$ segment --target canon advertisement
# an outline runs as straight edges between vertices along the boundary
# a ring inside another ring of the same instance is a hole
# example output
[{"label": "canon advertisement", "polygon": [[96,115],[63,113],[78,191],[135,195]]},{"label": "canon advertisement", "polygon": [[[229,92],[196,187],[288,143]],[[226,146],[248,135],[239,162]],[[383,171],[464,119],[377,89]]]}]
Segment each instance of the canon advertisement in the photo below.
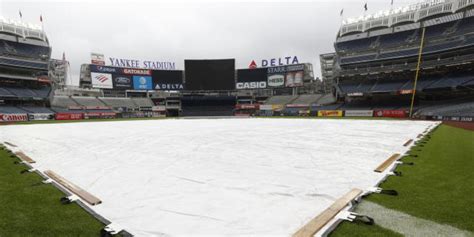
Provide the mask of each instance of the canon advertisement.
[{"label": "canon advertisement", "polygon": [[4,114],[0,113],[0,122],[15,122],[24,121],[28,121],[28,115],[26,114]]},{"label": "canon advertisement", "polygon": [[297,65],[292,65],[276,67],[267,68],[268,87],[274,88],[279,87],[296,87],[303,86],[304,70],[304,64],[299,64]]}]

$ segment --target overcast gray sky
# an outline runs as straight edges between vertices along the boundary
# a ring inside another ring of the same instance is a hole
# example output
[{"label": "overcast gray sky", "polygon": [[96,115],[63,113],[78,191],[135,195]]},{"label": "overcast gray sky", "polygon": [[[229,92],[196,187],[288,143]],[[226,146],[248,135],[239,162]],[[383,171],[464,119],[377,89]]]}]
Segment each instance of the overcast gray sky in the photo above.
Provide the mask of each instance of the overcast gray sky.
[{"label": "overcast gray sky", "polygon": [[[28,1],[20,0],[0,0],[0,9],[2,17],[19,20],[19,8],[23,15],[23,21],[40,24],[39,15],[43,15],[44,27],[51,44],[53,58],[61,58],[64,51],[71,64],[73,79],[77,84],[80,64],[90,62],[90,52],[104,53],[106,58],[111,57],[158,61],[175,61],[178,69],[184,69],[184,59],[236,58],[237,68],[247,68],[251,60],[256,60],[259,65],[261,59],[282,58],[288,56],[298,56],[299,61],[312,63],[315,70],[315,76],[320,76],[319,54],[332,52],[335,38],[341,23],[340,11],[344,8],[344,18],[363,15],[363,5],[368,2],[369,13],[390,9],[390,0],[318,0],[296,1],[246,1],[224,0],[217,1],[201,0],[180,0],[160,1],[138,0],[133,1],[115,0],[87,0],[83,1],[73,0]],[[411,0],[394,0],[394,8],[418,2]]]}]

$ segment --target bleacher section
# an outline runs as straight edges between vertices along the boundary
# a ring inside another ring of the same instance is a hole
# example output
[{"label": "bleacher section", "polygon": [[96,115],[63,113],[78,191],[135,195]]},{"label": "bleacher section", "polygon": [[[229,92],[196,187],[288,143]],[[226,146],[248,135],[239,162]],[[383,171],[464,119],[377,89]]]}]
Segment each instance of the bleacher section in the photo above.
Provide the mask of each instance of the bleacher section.
[{"label": "bleacher section", "polygon": [[137,106],[142,107],[150,107],[154,106],[153,102],[148,98],[132,98],[132,100]]},{"label": "bleacher section", "polygon": [[[375,61],[390,60],[417,56],[419,52],[419,48],[421,37],[421,29],[408,30],[390,34],[386,34],[372,37],[347,41],[339,42],[334,45],[339,56],[339,61],[342,66],[364,63]],[[474,16],[459,20],[440,24],[431,25],[426,28],[425,39],[425,46],[422,53],[425,55],[469,47],[474,46],[474,38],[472,34],[474,30]]]},{"label": "bleacher section", "polygon": [[120,108],[137,109],[141,107],[150,107],[154,106],[153,102],[148,98],[127,98],[105,97],[84,97],[74,96],[70,97],[66,96],[54,96],[52,102],[52,106],[56,108],[65,108],[82,106],[85,107],[101,107]]},{"label": "bleacher section", "polygon": [[99,99],[108,106],[112,108],[122,108],[124,107],[130,109],[134,109],[138,107],[130,98],[123,98],[105,97],[101,97],[97,98]]},{"label": "bleacher section", "polygon": [[292,104],[306,104],[310,105],[317,102],[323,95],[321,94],[310,94],[306,95],[301,95],[293,101],[292,100]]},{"label": "bleacher section", "polygon": [[473,102],[471,98],[471,101],[455,101],[444,103],[436,104],[438,105],[427,106],[421,109],[417,112],[417,115],[432,116],[473,116],[474,118],[474,100]]},{"label": "bleacher section", "polygon": [[285,105],[286,104],[292,103],[296,98],[297,100],[297,96],[286,95],[283,95],[279,96],[273,96],[268,99],[265,102],[265,104]]},{"label": "bleacher section", "polygon": [[52,107],[63,108],[67,108],[73,106],[81,106],[69,97],[67,96],[54,96],[52,101],[51,103]]},{"label": "bleacher section", "polygon": [[[356,93],[387,93],[396,92],[402,90],[412,90],[414,85],[414,78],[407,77],[403,80],[403,76],[401,79],[394,78],[366,80],[344,81],[339,84],[340,91],[345,94]],[[474,74],[470,71],[466,72],[452,72],[447,74],[435,75],[421,75],[417,84],[417,91],[425,91],[423,92],[445,89],[454,89],[470,88],[474,82]]]},{"label": "bleacher section", "polygon": [[22,99],[25,98],[36,98],[47,99],[52,88],[48,87],[43,87],[39,89],[34,88],[16,87],[0,87],[0,97],[17,97]]},{"label": "bleacher section", "polygon": [[331,94],[327,94],[323,96],[315,103],[321,105],[325,105],[332,104],[336,102],[336,98]]},{"label": "bleacher section", "polygon": [[39,46],[28,44],[14,42],[12,41],[0,40],[0,56],[18,57],[28,59],[49,59],[50,49],[49,47]]},{"label": "bleacher section", "polygon": [[70,98],[78,104],[78,105],[83,106],[98,107],[102,107],[107,105],[103,103],[97,98],[95,97],[76,97],[74,96]]},{"label": "bleacher section", "polygon": [[17,107],[27,112],[28,113],[54,113],[54,111],[49,108],[45,107],[41,107],[27,106],[19,106]]},{"label": "bleacher section", "polygon": [[27,113],[27,112],[17,107],[13,106],[0,106],[0,113],[9,114],[22,114]]}]

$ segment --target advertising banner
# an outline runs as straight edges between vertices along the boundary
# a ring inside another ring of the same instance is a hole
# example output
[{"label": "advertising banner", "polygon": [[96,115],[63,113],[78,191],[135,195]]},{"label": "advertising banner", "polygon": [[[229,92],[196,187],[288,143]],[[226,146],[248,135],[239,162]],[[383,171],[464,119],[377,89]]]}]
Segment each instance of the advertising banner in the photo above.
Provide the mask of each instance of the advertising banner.
[{"label": "advertising banner", "polygon": [[105,58],[103,54],[95,53],[91,53],[91,63],[97,65],[103,65],[101,66],[105,65]]},{"label": "advertising banner", "polygon": [[98,118],[102,119],[109,118],[114,118],[116,117],[116,113],[112,112],[89,112],[84,114],[84,119],[91,119]]},{"label": "advertising banner", "polygon": [[245,89],[265,89],[267,86],[267,69],[263,68],[259,68],[261,69],[241,69],[237,70],[237,76],[236,89],[240,90]]},{"label": "advertising banner", "polygon": [[342,117],[343,115],[343,111],[339,110],[320,110],[322,111],[318,111],[318,117]]},{"label": "advertising banner", "polygon": [[46,113],[34,113],[32,114],[28,114],[29,119],[30,121],[37,120],[50,120],[54,119],[54,114]]},{"label": "advertising banner", "polygon": [[153,70],[152,72],[153,84],[153,88],[156,90],[182,90],[184,89],[183,78],[183,71],[177,70],[170,71],[158,70]]},{"label": "advertising banner", "polygon": [[408,90],[410,89],[406,90],[399,90],[399,93],[400,95],[413,94],[414,90]]},{"label": "advertising banner", "polygon": [[267,87],[267,83],[266,81],[263,81],[259,82],[237,82],[236,85],[236,89],[240,90],[245,89],[265,89]]},{"label": "advertising banner", "polygon": [[407,112],[404,110],[375,110],[374,113],[374,117],[384,117],[399,118],[403,118],[407,117]]},{"label": "advertising banner", "polygon": [[123,74],[132,75],[151,75],[151,70],[143,69],[136,69],[124,68],[121,70]]},{"label": "advertising banner", "polygon": [[182,90],[184,89],[184,85],[181,83],[172,83],[174,84],[168,83],[156,83],[154,87],[155,90]]},{"label": "advertising banner", "polygon": [[272,111],[273,110],[273,106],[271,105],[260,105],[259,109],[262,110],[268,111]]},{"label": "advertising banner", "polygon": [[268,87],[283,87],[285,83],[285,75],[283,74],[277,74],[273,75],[269,75],[268,78]]},{"label": "advertising banner", "polygon": [[91,72],[102,73],[113,73],[111,74],[119,73],[120,70],[118,68],[112,67],[103,66],[97,65],[90,65],[90,68]]},{"label": "advertising banner", "polygon": [[289,108],[305,108],[309,107],[309,104],[287,104],[286,107]]},{"label": "advertising banner", "polygon": [[127,75],[118,75],[114,74],[113,77],[113,83],[114,89],[116,89],[120,90],[120,89],[124,90],[128,90],[133,88],[132,85],[132,77]]},{"label": "advertising banner", "polygon": [[135,90],[152,90],[153,88],[152,76],[133,76],[133,86]]},{"label": "advertising banner", "polygon": [[164,106],[153,106],[152,109],[153,112],[162,112],[166,111],[166,107]]},{"label": "advertising banner", "polygon": [[296,72],[287,72],[285,76],[285,86],[288,87],[298,87],[303,86],[303,81],[304,71],[298,71]]},{"label": "advertising banner", "polygon": [[234,108],[243,110],[248,109],[259,109],[259,104],[239,104]]},{"label": "advertising banner", "polygon": [[84,119],[84,114],[82,113],[56,113],[55,118],[57,120],[80,120]]},{"label": "advertising banner", "polygon": [[345,114],[345,117],[372,117],[374,113],[373,110],[346,110],[344,114]]},{"label": "advertising banner", "polygon": [[28,121],[28,115],[26,114],[4,114],[0,113],[0,122],[15,122],[24,121]]},{"label": "advertising banner", "polygon": [[284,105],[283,105],[277,104],[279,105],[272,105],[272,110],[275,111],[281,111],[284,107]]},{"label": "advertising banner", "polygon": [[304,64],[300,64],[296,65],[292,65],[276,67],[267,68],[268,83],[268,87],[284,87],[282,86],[291,87],[295,87],[303,85],[304,69]]},{"label": "advertising banner", "polygon": [[112,74],[106,73],[99,73],[91,72],[92,83],[92,87],[94,88],[107,89],[112,89],[113,87]]}]

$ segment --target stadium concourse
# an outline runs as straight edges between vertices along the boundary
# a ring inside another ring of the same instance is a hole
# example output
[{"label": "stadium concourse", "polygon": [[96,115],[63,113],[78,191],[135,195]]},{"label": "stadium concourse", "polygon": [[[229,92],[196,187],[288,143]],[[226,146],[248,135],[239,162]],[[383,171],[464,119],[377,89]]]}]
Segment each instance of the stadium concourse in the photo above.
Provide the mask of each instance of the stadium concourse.
[{"label": "stadium concourse", "polygon": [[[413,140],[435,127],[438,123],[424,121],[265,119],[242,118],[238,119],[190,119],[89,123],[49,124],[0,127],[0,141],[4,141],[15,152],[20,151],[36,162],[30,164],[33,169],[54,179],[59,176],[74,184],[65,187],[79,187],[102,201],[85,207],[111,222],[109,227],[118,232],[124,230],[136,236],[165,235],[271,235],[287,236],[295,233],[346,193],[355,188],[362,190],[351,198],[357,198],[364,193],[377,192],[376,185],[388,175],[395,163],[388,164],[385,171],[373,172],[380,164],[395,154],[404,154],[411,147],[403,145],[409,140]],[[336,220],[331,218],[326,220],[330,225],[322,229],[320,233],[327,231]],[[340,209],[349,209],[351,200],[347,200]]]}]

